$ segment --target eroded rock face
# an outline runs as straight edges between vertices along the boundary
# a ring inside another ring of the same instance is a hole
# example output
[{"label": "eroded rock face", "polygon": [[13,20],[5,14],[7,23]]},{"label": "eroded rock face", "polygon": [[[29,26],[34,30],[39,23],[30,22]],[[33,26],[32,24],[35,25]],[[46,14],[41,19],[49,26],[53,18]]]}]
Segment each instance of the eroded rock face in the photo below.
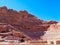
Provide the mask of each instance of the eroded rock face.
[{"label": "eroded rock face", "polygon": [[[13,25],[16,25],[25,30],[30,30],[34,31],[41,30],[47,30],[47,29],[50,25],[51,24],[58,23],[56,21],[52,21],[46,22],[42,20],[39,19],[33,15],[28,13],[28,12],[24,10],[25,11],[20,11],[18,12],[12,9],[7,9],[7,7],[3,6],[4,7],[0,7],[0,23],[5,23]],[[42,25],[43,25],[43,26],[42,27]]]},{"label": "eroded rock face", "polygon": [[[56,21],[49,21],[49,22],[39,19],[36,17],[34,15],[30,14],[27,11],[24,10],[24,11],[20,11],[18,12],[12,9],[7,9],[7,7],[4,6],[4,7],[0,7],[0,22],[1,24],[0,24],[0,34],[2,36],[3,35],[3,36],[12,36],[13,37],[13,36],[16,36],[16,37],[25,37],[25,35],[24,34],[28,35],[29,36],[34,39],[35,38],[36,39],[36,38],[40,38],[40,36],[44,35],[44,31],[47,31],[49,27],[49,30],[52,30],[59,26],[55,26],[57,22]],[[20,34],[20,32],[23,32],[23,35],[22,34]],[[3,24],[3,23],[6,23],[6,24]],[[59,25],[59,23],[57,25]],[[8,26],[9,24],[10,26]],[[12,30],[10,31],[10,29]],[[14,32],[13,30],[15,30]],[[54,27],[52,28],[52,27]],[[8,32],[10,32],[8,33]],[[3,33],[5,33],[3,34]],[[52,25],[51,24],[52,24]],[[50,25],[51,25],[51,26]],[[16,32],[17,32],[17,33]],[[18,33],[19,32],[19,33]],[[2,33],[2,34],[1,34]],[[13,38],[12,38],[13,39]],[[29,39],[29,38],[28,39]]]},{"label": "eroded rock face", "polygon": [[51,24],[49,28],[47,29],[50,30],[60,30],[60,23],[55,23],[57,24]]},{"label": "eroded rock face", "polygon": [[56,24],[58,22],[54,21],[49,21],[46,23],[51,24]]},{"label": "eroded rock face", "polygon": [[7,14],[7,7],[4,6],[0,8],[0,13]]}]

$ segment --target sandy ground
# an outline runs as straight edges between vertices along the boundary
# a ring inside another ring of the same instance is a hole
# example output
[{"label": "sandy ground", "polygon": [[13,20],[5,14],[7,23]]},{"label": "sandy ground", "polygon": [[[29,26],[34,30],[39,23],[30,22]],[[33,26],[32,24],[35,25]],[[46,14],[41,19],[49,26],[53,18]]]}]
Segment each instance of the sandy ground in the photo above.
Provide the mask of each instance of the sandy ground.
[{"label": "sandy ground", "polygon": [[46,44],[38,43],[29,43],[25,44],[21,43],[0,43],[0,45],[44,45]]},{"label": "sandy ground", "polygon": [[[1,43],[0,44],[1,45],[49,45],[47,43],[24,43],[26,44],[22,43],[9,43],[3,42]],[[56,45],[60,45],[60,44],[58,44]],[[54,45],[52,44],[51,44],[50,45]]]},{"label": "sandy ground", "polygon": [[11,44],[0,44],[1,45],[48,45],[46,44],[41,43],[37,43],[25,44],[15,44],[9,43]]}]

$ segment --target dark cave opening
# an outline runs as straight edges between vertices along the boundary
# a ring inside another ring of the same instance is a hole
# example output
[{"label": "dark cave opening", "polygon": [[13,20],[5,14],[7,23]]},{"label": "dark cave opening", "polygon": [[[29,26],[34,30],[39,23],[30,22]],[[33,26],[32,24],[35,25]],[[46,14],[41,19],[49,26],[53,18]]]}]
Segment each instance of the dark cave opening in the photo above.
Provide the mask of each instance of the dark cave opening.
[{"label": "dark cave opening", "polygon": [[19,40],[22,42],[25,42],[25,40],[23,39]]}]

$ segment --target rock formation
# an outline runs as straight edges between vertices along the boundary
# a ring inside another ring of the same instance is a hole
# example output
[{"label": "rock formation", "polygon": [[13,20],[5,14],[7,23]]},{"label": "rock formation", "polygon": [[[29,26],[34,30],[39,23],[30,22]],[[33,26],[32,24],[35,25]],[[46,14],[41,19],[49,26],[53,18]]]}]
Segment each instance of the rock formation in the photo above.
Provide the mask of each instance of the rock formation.
[{"label": "rock formation", "polygon": [[[25,30],[30,30],[34,31],[39,30],[47,30],[45,28],[49,27],[49,24],[56,23],[58,23],[56,21],[52,21],[46,22],[42,20],[39,19],[33,15],[28,13],[28,12],[24,10],[25,11],[20,11],[18,12],[12,9],[7,9],[7,7],[3,6],[5,7],[0,7],[0,23],[5,23],[13,25],[16,25]],[[42,26],[43,25],[45,26]]]},{"label": "rock formation", "polygon": [[[47,21],[43,21],[43,20],[39,19],[33,15],[28,13],[25,9],[24,11],[20,11],[18,12],[12,9],[7,9],[7,7],[4,6],[4,7],[0,7],[0,22],[1,24],[0,24],[0,35],[3,35],[3,36],[8,36],[9,38],[10,36],[12,37],[12,36],[17,36],[20,37],[21,35],[25,37],[25,36],[28,36],[29,38],[36,39],[40,38],[40,36],[44,34],[44,31],[47,31],[47,30],[49,26],[52,27],[49,25],[58,23],[56,21],[49,21],[48,23]],[[20,33],[18,33],[18,32],[22,32],[23,33],[23,35],[22,34],[20,35]],[[17,33],[15,31],[17,31]],[[9,32],[11,32],[10,34]],[[15,30],[15,31],[12,30]],[[53,27],[55,27],[53,26]],[[3,33],[1,34],[1,33]],[[5,34],[5,33],[7,33]],[[10,26],[9,26],[10,25]],[[11,30],[10,30],[11,29]],[[8,34],[7,34],[8,33]],[[25,35],[24,34],[25,34]]]},{"label": "rock formation", "polygon": [[49,28],[46,30],[60,30],[60,23],[55,23],[57,24],[51,24]]}]

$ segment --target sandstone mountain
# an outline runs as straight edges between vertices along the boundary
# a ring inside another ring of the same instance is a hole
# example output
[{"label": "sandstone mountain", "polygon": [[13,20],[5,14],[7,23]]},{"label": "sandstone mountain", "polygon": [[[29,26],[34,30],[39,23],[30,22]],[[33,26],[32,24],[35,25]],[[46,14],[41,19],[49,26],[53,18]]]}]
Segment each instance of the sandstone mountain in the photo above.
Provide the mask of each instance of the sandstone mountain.
[{"label": "sandstone mountain", "polygon": [[[3,6],[4,7],[0,7],[0,23],[5,23],[9,24],[13,26],[17,26],[19,28],[23,29],[27,31],[27,30],[32,31],[38,31],[42,30],[43,31],[47,30],[48,27],[52,24],[56,24],[58,22],[54,21],[49,21],[49,22],[39,19],[33,15],[27,12],[26,10],[20,11],[19,12],[15,10],[11,9],[7,9],[7,7]],[[3,30],[3,29],[2,28],[2,30]]]}]

